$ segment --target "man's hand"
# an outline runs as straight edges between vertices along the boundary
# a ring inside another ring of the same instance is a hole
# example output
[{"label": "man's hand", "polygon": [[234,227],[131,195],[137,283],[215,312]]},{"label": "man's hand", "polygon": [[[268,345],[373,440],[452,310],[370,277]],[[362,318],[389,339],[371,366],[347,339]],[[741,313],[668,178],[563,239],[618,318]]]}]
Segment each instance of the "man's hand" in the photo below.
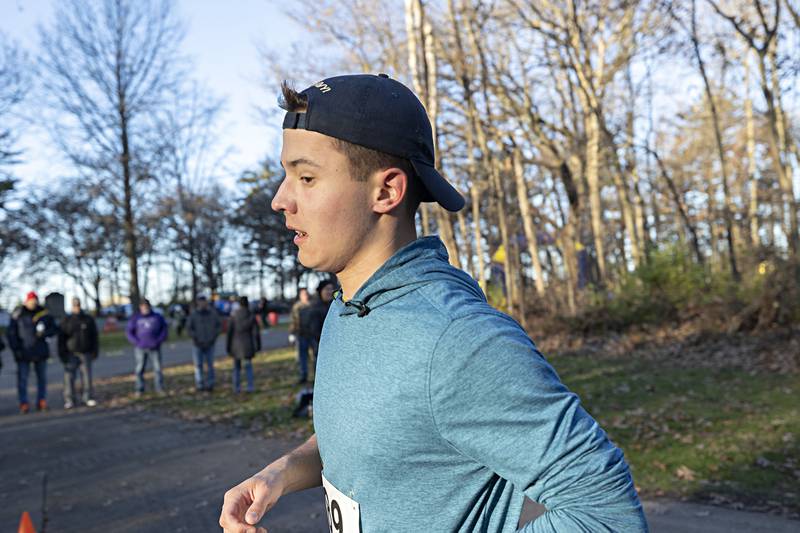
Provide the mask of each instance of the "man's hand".
[{"label": "man's hand", "polygon": [[272,508],[281,496],[297,491],[320,486],[322,466],[317,443],[316,435],[312,435],[306,442],[274,462],[257,474],[226,492],[219,522],[225,533],[267,533],[267,529],[256,526],[268,510]]},{"label": "man's hand", "polygon": [[219,522],[225,533],[268,533],[265,528],[256,526],[268,510],[272,508],[282,494],[283,488],[277,475],[266,469],[226,492]]}]

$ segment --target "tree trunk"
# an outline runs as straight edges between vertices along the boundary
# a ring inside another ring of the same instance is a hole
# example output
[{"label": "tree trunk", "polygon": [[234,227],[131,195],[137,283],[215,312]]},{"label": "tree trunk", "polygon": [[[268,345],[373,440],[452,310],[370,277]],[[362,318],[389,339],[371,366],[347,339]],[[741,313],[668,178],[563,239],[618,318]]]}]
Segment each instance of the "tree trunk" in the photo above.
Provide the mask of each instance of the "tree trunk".
[{"label": "tree trunk", "polygon": [[[438,92],[437,81],[438,73],[436,57],[436,43],[431,25],[419,0],[417,0],[419,10],[422,15],[423,23],[423,54],[427,75],[425,92],[427,96],[426,108],[430,119],[434,144],[434,160],[438,162],[441,168],[441,160],[437,122],[438,122]],[[448,252],[450,263],[457,268],[461,269],[461,262],[453,231],[452,222],[449,212],[437,204],[434,208],[437,223],[438,233]]]},{"label": "tree trunk", "polygon": [[463,245],[466,258],[466,271],[475,274],[472,247],[469,238],[466,219],[463,209],[456,213],[459,232]]},{"label": "tree trunk", "polygon": [[691,244],[698,263],[703,265],[705,262],[701,250],[696,230],[688,216],[684,201],[675,184],[666,169],[663,162],[655,151],[650,152],[655,158],[660,170],[662,176],[666,183],[671,194],[676,207],[677,214],[676,219],[682,222],[686,230],[690,234]]},{"label": "tree trunk", "polygon": [[[473,228],[474,258],[472,250],[468,249],[470,261],[473,267],[473,275],[483,290],[487,290],[485,277],[486,270],[481,229],[480,196],[485,187],[478,175],[475,157],[476,143],[475,138],[480,126],[471,86],[465,49],[461,37],[461,28],[466,26],[468,39],[475,45],[470,19],[461,24],[458,20],[458,15],[453,0],[448,0],[448,11],[456,47],[456,52],[454,66],[463,91],[466,108],[466,129],[467,170],[470,187],[471,209]],[[463,239],[468,243],[465,217],[462,213],[458,213]]]},{"label": "tree trunk", "polygon": [[789,221],[787,229],[785,217],[781,218],[781,223],[788,240],[792,254],[796,256],[799,250],[798,219],[798,209],[793,190],[793,185],[785,164],[781,143],[781,129],[779,125],[778,110],[780,103],[775,101],[775,95],[769,81],[763,53],[760,51],[758,64],[761,77],[761,89],[767,104],[767,116],[769,127],[769,136],[768,136],[770,152],[782,194],[781,209],[784,213],[787,209],[783,206],[788,206]]},{"label": "tree trunk", "polygon": [[528,252],[531,257],[535,278],[534,280],[537,294],[540,298],[544,296],[545,290],[542,267],[539,255],[537,236],[530,211],[530,203],[528,196],[527,185],[525,181],[524,170],[521,150],[516,146],[513,154],[514,160],[514,174],[519,207],[528,247]]},{"label": "tree trunk", "polygon": [[481,220],[480,203],[480,196],[481,192],[477,184],[473,183],[470,189],[472,206],[473,234],[475,246],[475,251],[477,263],[477,271],[476,279],[483,290],[486,291],[486,284],[485,275],[486,269],[480,224]]},{"label": "tree trunk", "polygon": [[599,130],[597,117],[591,110],[587,110],[585,124],[587,140],[586,147],[586,164],[585,175],[589,191],[589,195],[593,238],[601,282],[606,278],[605,252],[603,239],[604,235],[604,230],[602,218],[603,214],[600,195],[598,154],[599,150]]},{"label": "tree trunk", "polygon": [[734,237],[732,203],[728,180],[728,167],[722,139],[719,114],[700,50],[696,27],[696,1],[692,0],[691,31],[691,36],[695,55],[704,84],[705,91],[710,110],[717,152],[720,164],[721,180],[723,191],[723,217],[725,222],[726,236],[730,269],[734,280],[740,280],[740,275],[738,270]]},{"label": "tree trunk", "polygon": [[749,53],[745,58],[745,66],[746,70],[745,79],[746,94],[745,107],[746,129],[746,144],[748,164],[748,176],[749,192],[748,215],[751,245],[755,248],[760,245],[758,213],[758,186],[756,158],[755,131],[752,101],[749,88],[750,84],[750,68]]},{"label": "tree trunk", "polygon": [[[407,52],[409,72],[414,90],[422,102],[427,102],[427,95],[423,81],[423,77],[419,67],[420,47],[418,41],[422,35],[422,14],[420,0],[405,0],[405,17],[407,40]],[[428,235],[430,232],[430,223],[429,208],[427,204],[423,203],[420,207],[420,212],[422,231],[423,235]]]},{"label": "tree trunk", "polygon": [[140,297],[139,290],[137,254],[135,224],[132,205],[133,199],[133,188],[130,164],[131,160],[128,131],[128,115],[125,91],[123,86],[122,73],[122,66],[118,60],[115,66],[117,88],[117,110],[120,121],[120,142],[121,148],[120,161],[123,173],[123,195],[125,252],[128,262],[130,274],[129,297],[134,309],[138,307]]},{"label": "tree trunk", "polygon": [[713,173],[711,161],[706,161],[703,166],[703,177],[702,181],[705,185],[705,192],[707,197],[706,212],[712,261],[712,268],[718,262],[719,250],[717,231],[717,208],[716,195],[713,183]]}]

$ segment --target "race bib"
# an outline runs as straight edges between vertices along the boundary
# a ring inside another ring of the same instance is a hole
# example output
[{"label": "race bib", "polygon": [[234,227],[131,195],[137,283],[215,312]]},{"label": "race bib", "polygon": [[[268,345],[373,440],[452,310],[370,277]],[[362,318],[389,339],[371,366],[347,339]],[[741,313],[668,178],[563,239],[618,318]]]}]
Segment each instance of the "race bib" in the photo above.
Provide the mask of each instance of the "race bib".
[{"label": "race bib", "polygon": [[325,503],[330,533],[360,533],[360,509],[358,503],[345,495],[337,489],[322,475],[323,488],[325,493]]}]

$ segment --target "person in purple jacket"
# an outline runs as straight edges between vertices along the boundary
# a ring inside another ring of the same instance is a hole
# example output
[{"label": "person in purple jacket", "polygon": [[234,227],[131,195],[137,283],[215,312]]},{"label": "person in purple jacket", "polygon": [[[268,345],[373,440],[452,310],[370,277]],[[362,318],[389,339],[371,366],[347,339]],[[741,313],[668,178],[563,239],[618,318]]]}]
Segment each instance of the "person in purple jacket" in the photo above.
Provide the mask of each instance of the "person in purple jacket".
[{"label": "person in purple jacket", "polygon": [[164,394],[164,385],[163,381],[161,344],[166,340],[168,333],[168,326],[163,316],[153,310],[149,301],[143,298],[139,306],[139,311],[128,322],[126,330],[127,338],[134,346],[136,383],[135,392],[137,396],[141,396],[145,389],[144,374],[148,357],[151,360],[154,372],[154,387],[157,394]]}]

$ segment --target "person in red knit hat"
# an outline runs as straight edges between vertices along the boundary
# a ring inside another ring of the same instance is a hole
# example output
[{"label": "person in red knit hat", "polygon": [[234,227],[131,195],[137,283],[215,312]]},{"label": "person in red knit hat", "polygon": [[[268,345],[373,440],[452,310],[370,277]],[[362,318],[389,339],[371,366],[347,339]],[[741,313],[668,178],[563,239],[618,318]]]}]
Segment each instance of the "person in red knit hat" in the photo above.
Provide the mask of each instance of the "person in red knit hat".
[{"label": "person in red knit hat", "polygon": [[33,363],[37,379],[37,409],[42,411],[47,409],[47,360],[50,356],[50,350],[46,339],[57,334],[58,329],[54,320],[46,308],[40,305],[37,294],[32,291],[26,295],[24,304],[16,309],[13,313],[6,333],[9,346],[17,363],[17,381],[20,412],[24,414],[30,410],[27,387],[31,364]]}]

